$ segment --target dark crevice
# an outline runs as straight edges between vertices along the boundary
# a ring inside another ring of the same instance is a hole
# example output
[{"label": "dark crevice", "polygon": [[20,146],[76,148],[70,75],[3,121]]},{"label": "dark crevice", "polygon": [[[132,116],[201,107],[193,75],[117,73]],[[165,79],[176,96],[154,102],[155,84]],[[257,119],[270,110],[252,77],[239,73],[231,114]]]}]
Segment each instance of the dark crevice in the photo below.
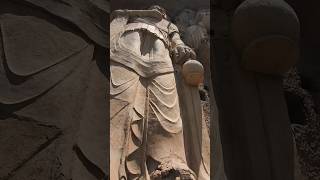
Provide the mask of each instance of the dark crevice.
[{"label": "dark crevice", "polygon": [[77,155],[79,159],[83,164],[88,171],[99,180],[107,180],[107,175],[97,166],[89,160],[86,157],[77,145],[76,144],[73,148],[73,149]]},{"label": "dark crevice", "polygon": [[53,0],[53,1],[66,5],[71,7],[72,5],[69,3],[62,0]]},{"label": "dark crevice", "polygon": [[200,99],[203,101],[207,101],[207,96],[205,90],[199,90]]},{"label": "dark crevice", "polygon": [[109,74],[110,73],[109,70],[110,70],[109,65],[109,61],[106,60],[106,57],[109,57],[109,50],[106,49],[101,47],[96,46],[95,49],[94,53],[93,58],[96,62],[96,64],[98,67],[100,72],[106,77],[110,77]]},{"label": "dark crevice", "polygon": [[39,126],[50,128],[60,129],[57,127],[58,126],[43,124],[43,123],[36,120],[30,117],[29,117],[18,115],[14,113],[11,117],[12,117],[20,121],[30,122],[34,123]]},{"label": "dark crevice", "polygon": [[300,97],[290,92],[287,92],[286,90],[285,95],[286,103],[287,105],[289,118],[292,124],[295,124],[306,125],[306,117],[303,110],[304,108],[303,99]]}]

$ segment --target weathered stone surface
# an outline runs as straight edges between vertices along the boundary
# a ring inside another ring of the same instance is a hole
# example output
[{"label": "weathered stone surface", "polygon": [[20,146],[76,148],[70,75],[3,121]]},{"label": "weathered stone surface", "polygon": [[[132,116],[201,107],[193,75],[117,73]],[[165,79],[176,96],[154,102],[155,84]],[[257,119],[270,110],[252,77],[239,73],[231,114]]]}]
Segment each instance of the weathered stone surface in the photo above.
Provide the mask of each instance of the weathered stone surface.
[{"label": "weathered stone surface", "polygon": [[[302,87],[302,80],[296,68],[292,68],[286,75],[284,79],[284,87],[285,93],[290,94],[290,96],[287,96],[287,102],[289,110],[288,112],[291,120],[293,132],[295,140],[296,150],[296,169],[296,174],[306,179],[317,179],[320,177],[319,172],[319,159],[317,154],[319,154],[320,138],[319,127],[320,129],[319,116],[319,112],[317,112],[316,100],[314,96],[307,90]],[[294,101],[295,99],[299,99],[299,102]]]},{"label": "weathered stone surface", "polygon": [[[33,155],[30,159],[17,168],[7,158],[0,162],[15,170],[9,176],[15,179],[75,179],[79,180],[100,179],[106,179],[108,172],[108,131],[107,74],[108,68],[106,60],[107,51],[100,42],[107,43],[106,38],[98,40],[101,34],[106,37],[106,27],[102,27],[99,21],[103,18],[103,26],[106,22],[107,9],[98,0],[93,3],[88,1],[70,1],[69,5],[64,1],[5,1],[0,2],[1,41],[0,46],[0,83],[2,87],[0,93],[0,112],[1,122],[13,122],[12,119],[20,119],[11,125],[8,131],[1,131],[0,141],[6,141],[17,136],[17,140],[12,141],[11,145],[17,141],[21,146],[17,147],[17,151],[4,152],[0,147],[1,158],[5,155],[9,157],[16,156],[18,163]],[[44,136],[51,138],[51,127],[58,129],[60,135],[53,145],[46,148],[42,147],[46,142]],[[33,129],[32,133],[24,139],[19,133],[24,133],[23,127],[28,130]],[[61,7],[62,5],[71,11],[63,11],[49,8]],[[69,14],[73,16],[81,10],[82,14],[71,20]],[[85,30],[96,32],[90,28],[94,28],[101,33],[91,34]],[[43,9],[39,6],[47,3],[47,7]],[[91,27],[88,23],[95,24]],[[38,126],[45,129],[37,129]],[[16,136],[7,133],[15,133]],[[44,149],[37,151],[39,147]],[[21,119],[23,125],[19,124]]]},{"label": "weathered stone surface", "polygon": [[232,29],[233,43],[237,49],[237,53],[240,53],[241,57],[240,59],[243,66],[248,70],[261,73],[280,75],[286,72],[294,65],[298,62],[299,56],[299,50],[300,26],[298,18],[294,10],[284,0],[246,0],[235,10],[232,21]]},{"label": "weathered stone surface", "polygon": [[304,115],[303,122],[302,124],[294,124],[295,137],[298,151],[299,159],[301,166],[302,174],[308,178],[306,179],[320,179],[319,169],[320,167],[318,156],[319,152],[319,141],[320,137],[319,132],[320,127],[319,124],[319,101],[320,84],[319,78],[320,74],[319,51],[319,43],[320,38],[319,33],[320,27],[318,23],[315,23],[315,18],[319,17],[319,11],[317,7],[319,7],[319,1],[310,1],[286,0],[294,9],[296,11],[300,21],[301,27],[301,36],[300,47],[301,51],[300,60],[295,71],[294,76],[296,78],[286,78],[286,82],[289,79],[299,82],[298,86],[293,83],[287,83],[293,85],[289,88],[285,87],[286,92],[290,92],[302,102],[303,107],[298,111]]},{"label": "weathered stone surface", "polygon": [[[201,115],[201,105],[198,91],[199,79],[194,87],[189,86],[184,82],[181,69],[183,64],[189,59],[196,58],[193,50],[184,44],[180,37],[178,28],[168,20],[165,10],[158,6],[153,6],[147,11],[140,11],[134,10],[122,11],[122,15],[114,18],[110,26],[112,34],[110,54],[111,60],[111,75],[110,84],[111,110],[116,111],[111,113],[111,145],[110,154],[111,158],[110,165],[112,173],[110,179],[125,178],[129,179],[142,178],[160,179],[176,177],[183,179],[195,179],[204,180],[210,178],[210,164],[209,160],[210,150],[210,141],[205,121]],[[149,14],[146,13],[162,13],[162,20],[160,21]],[[203,67],[197,62],[198,68],[203,74]],[[194,69],[183,72],[191,75]]]},{"label": "weathered stone surface", "polygon": [[[208,9],[201,9],[196,12],[195,16],[190,18],[191,14],[186,15],[185,10],[180,13],[177,17],[185,17],[183,16],[189,17],[189,20],[181,24],[185,29],[182,35],[183,40],[191,47],[196,51],[197,55],[197,59],[203,64],[205,73],[204,83],[200,87],[199,91],[201,100],[203,100],[202,113],[203,120],[205,120],[208,127],[210,127],[210,137],[211,147],[210,151],[211,157],[211,174],[213,174],[211,178],[216,179],[226,179],[224,169],[224,165],[223,161],[220,137],[219,124],[219,116],[212,84],[212,75],[210,68],[213,64],[212,53],[214,52],[210,52],[210,40],[210,36],[212,31],[210,28],[210,13],[213,13]],[[218,24],[217,28],[224,27]],[[223,19],[221,22],[226,23]],[[181,23],[181,21],[177,21],[177,23]],[[188,22],[191,25],[187,26]],[[220,16],[218,19],[220,20]]]},{"label": "weathered stone surface", "polygon": [[[216,21],[221,24],[224,24],[224,28],[220,27],[214,37],[214,65],[211,65],[211,69],[214,73],[213,78],[214,87],[219,113],[219,119],[224,159],[225,165],[225,169],[228,179],[255,179],[260,180],[293,179],[293,167],[294,163],[293,158],[293,145],[290,126],[282,86],[281,77],[271,76],[246,71],[240,63],[242,51],[236,50],[234,42],[237,41],[236,36],[229,33],[234,12],[221,8],[215,19],[226,18],[226,21]],[[257,21],[253,26],[260,27],[270,25],[265,23],[260,25]],[[252,30],[259,30],[259,28],[249,29]],[[258,33],[264,33],[263,29]],[[243,39],[240,32],[239,37]],[[248,16],[249,19],[255,16]],[[248,28],[243,25],[243,29]],[[237,34],[237,31],[232,32]]]},{"label": "weathered stone surface", "polygon": [[[58,138],[61,134],[61,130],[55,127],[46,126],[30,120],[21,118],[22,119],[12,119],[0,120],[0,145],[1,143],[0,150],[0,179],[6,179],[13,176],[20,168],[25,167],[28,162],[37,156],[39,152],[43,151]],[[29,168],[37,168],[32,166]],[[36,167],[39,168],[39,166]]]},{"label": "weathered stone surface", "polygon": [[15,172],[10,179],[11,180],[47,180],[51,179],[58,180],[65,180],[66,178],[61,175],[60,172],[61,167],[61,163],[57,157],[57,145],[60,141],[58,139],[54,141],[40,152],[36,154],[33,158],[28,161]]},{"label": "weathered stone surface", "polygon": [[106,41],[108,32],[107,27],[108,21],[107,17],[107,13],[110,13],[109,1],[103,1],[99,0],[91,1],[87,1],[83,0],[79,1],[75,0],[68,1],[64,0],[60,1],[44,0],[25,0],[21,1],[15,1],[18,3],[26,3],[35,6],[68,21],[72,23],[84,32],[90,38],[98,44],[103,47],[108,47],[108,41]]},{"label": "weathered stone surface", "polygon": [[[292,0],[286,1],[291,5],[298,16],[301,27],[301,40],[299,44],[301,51],[300,59],[297,70],[290,71],[285,79],[284,84],[289,117],[291,122],[297,150],[295,154],[295,179],[319,179],[318,166],[319,159],[315,158],[318,153],[318,137],[319,125],[316,111],[318,106],[316,100],[318,88],[319,71],[318,67],[319,61],[317,61],[319,45],[319,38],[318,34],[319,26],[315,24],[312,20],[319,11],[316,10],[320,3],[313,1],[307,2]],[[232,79],[228,80],[224,79],[232,73],[232,67],[224,76],[216,72],[220,71],[223,66],[227,68],[233,66],[233,62],[230,57],[233,51],[229,36],[230,28],[229,24],[234,10],[241,2],[232,0],[228,1],[221,1],[217,0],[214,4],[214,16],[215,28],[214,46],[215,66],[210,68],[216,69],[214,78],[215,83],[219,84],[219,78],[222,85],[228,82],[228,84],[239,84],[238,79]],[[226,172],[230,179],[232,178],[239,179],[242,172],[250,167],[235,170],[231,173],[230,169],[237,161],[237,156],[232,156],[229,162],[229,151],[225,148],[237,149],[231,145],[234,141],[239,141],[240,137],[232,139],[233,135],[238,133],[235,127],[243,125],[236,124],[239,120],[239,116],[233,118],[237,120],[232,123],[228,123],[225,121],[221,121],[222,139],[224,150],[226,168]],[[223,107],[230,106],[232,102],[238,102],[231,94],[230,104],[220,104],[220,96],[217,96],[220,112],[224,113]],[[216,85],[217,90],[214,92],[221,94],[229,88],[223,88],[219,91],[219,86]],[[246,107],[251,100],[253,95],[247,99]],[[247,33],[248,26],[242,26]],[[238,148],[237,150],[242,152],[242,156],[246,153]],[[260,22],[252,24],[256,27]],[[225,133],[230,129],[234,132]],[[242,161],[241,166],[246,166]],[[243,114],[243,110],[237,112]],[[238,147],[244,147],[240,143]],[[238,176],[232,176],[233,172]],[[292,33],[291,29],[286,30]],[[242,86],[246,86],[242,81]],[[253,107],[250,111],[254,111]],[[235,113],[235,108],[232,112]]]}]

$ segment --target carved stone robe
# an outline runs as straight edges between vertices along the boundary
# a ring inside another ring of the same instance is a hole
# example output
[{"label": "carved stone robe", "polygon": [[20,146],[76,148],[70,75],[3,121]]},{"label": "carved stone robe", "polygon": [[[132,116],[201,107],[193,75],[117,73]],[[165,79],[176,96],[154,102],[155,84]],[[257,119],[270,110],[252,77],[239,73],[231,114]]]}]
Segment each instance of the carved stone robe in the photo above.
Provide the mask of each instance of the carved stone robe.
[{"label": "carved stone robe", "polygon": [[132,19],[122,28],[116,29],[121,21],[128,22],[125,17],[121,17],[114,20],[111,24],[110,54],[111,60],[111,73],[110,84],[111,106],[111,125],[110,134],[111,144],[110,155],[111,179],[119,179],[124,176],[127,179],[148,179],[157,177],[157,173],[171,170],[178,169],[197,176],[198,172],[194,172],[198,168],[190,169],[187,157],[186,157],[188,145],[184,135],[185,131],[181,107],[181,98],[178,93],[177,85],[182,79],[176,76],[170,55],[170,35],[179,31],[175,26],[166,20],[162,20],[158,22],[148,18],[143,18]]}]

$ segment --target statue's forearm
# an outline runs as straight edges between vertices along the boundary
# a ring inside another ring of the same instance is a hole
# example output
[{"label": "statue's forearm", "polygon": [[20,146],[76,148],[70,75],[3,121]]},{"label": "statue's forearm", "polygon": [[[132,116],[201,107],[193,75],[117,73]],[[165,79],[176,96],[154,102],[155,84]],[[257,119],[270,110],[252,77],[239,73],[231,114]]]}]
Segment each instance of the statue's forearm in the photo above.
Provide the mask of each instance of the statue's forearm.
[{"label": "statue's forearm", "polygon": [[173,44],[173,48],[174,47],[182,45],[185,45],[183,41],[181,39],[179,34],[178,33],[174,33],[171,38]]}]

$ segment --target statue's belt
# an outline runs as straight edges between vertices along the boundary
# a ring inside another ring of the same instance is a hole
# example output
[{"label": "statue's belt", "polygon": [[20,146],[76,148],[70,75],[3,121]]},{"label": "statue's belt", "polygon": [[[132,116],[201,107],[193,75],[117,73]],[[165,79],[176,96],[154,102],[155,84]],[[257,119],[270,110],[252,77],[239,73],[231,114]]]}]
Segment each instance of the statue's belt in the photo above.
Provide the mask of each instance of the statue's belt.
[{"label": "statue's belt", "polygon": [[168,38],[167,32],[162,32],[159,28],[154,25],[152,25],[144,23],[134,22],[135,23],[130,23],[126,25],[125,30],[126,31],[135,31],[133,30],[143,29],[148,31],[153,34],[164,42],[167,47],[170,47],[170,42]]}]

